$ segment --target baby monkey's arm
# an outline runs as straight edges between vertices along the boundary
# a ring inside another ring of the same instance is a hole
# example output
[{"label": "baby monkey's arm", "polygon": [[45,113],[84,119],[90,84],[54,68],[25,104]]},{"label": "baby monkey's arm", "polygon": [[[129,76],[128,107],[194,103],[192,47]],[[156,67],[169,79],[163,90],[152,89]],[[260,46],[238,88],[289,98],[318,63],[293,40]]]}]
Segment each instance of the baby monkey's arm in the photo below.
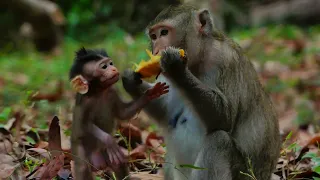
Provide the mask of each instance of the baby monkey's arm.
[{"label": "baby monkey's arm", "polygon": [[158,82],[156,85],[147,90],[146,91],[141,97],[128,103],[124,102],[115,92],[116,102],[116,114],[118,118],[122,120],[126,120],[131,118],[148,103],[152,100],[157,98],[164,94],[168,93],[169,92],[168,88],[170,87],[164,83]]},{"label": "baby monkey's arm", "polygon": [[115,141],[112,135],[104,131],[94,124],[92,124],[92,128],[93,130],[92,132],[96,138],[97,138],[102,142],[105,144],[106,149],[111,165],[118,165],[124,162],[125,162],[125,158],[120,148]]}]

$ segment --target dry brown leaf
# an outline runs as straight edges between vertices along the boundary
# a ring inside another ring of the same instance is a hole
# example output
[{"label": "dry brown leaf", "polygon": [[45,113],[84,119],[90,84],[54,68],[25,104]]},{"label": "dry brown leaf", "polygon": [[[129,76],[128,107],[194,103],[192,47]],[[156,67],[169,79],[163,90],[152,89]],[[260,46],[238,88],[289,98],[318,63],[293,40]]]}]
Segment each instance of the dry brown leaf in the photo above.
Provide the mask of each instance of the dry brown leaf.
[{"label": "dry brown leaf", "polygon": [[156,139],[151,139],[150,138],[149,143],[157,153],[161,154],[165,154],[165,150],[162,146],[162,144],[161,146],[162,142]]},{"label": "dry brown leaf", "polygon": [[3,128],[10,132],[11,128],[13,127],[14,123],[16,120],[15,118],[12,118],[8,120],[6,124],[7,125],[2,126],[5,127]]},{"label": "dry brown leaf", "polygon": [[7,154],[11,152],[13,148],[12,147],[12,142],[8,139],[4,137],[3,138],[1,133],[0,136],[0,154]]},{"label": "dry brown leaf", "polygon": [[129,138],[130,135],[130,139],[132,143],[141,143],[142,139],[141,141],[141,130],[137,127],[129,123],[120,123],[119,126],[120,126],[119,129],[122,135],[123,136],[127,138],[128,140]]},{"label": "dry brown leaf", "polygon": [[137,147],[130,152],[130,160],[144,159],[146,158],[146,154],[145,153],[147,149],[148,148],[144,145],[138,145]]},{"label": "dry brown leaf", "polygon": [[0,178],[6,178],[8,177],[14,172],[15,168],[19,166],[20,165],[16,162],[15,162],[17,158],[14,157],[6,154],[0,154]]},{"label": "dry brown leaf", "polygon": [[18,165],[14,166],[7,164],[0,164],[0,179],[3,178],[4,178],[4,179],[9,177],[10,176],[11,176],[15,169]]},{"label": "dry brown leaf", "polygon": [[51,153],[53,156],[57,156],[57,155],[61,154],[62,149],[61,148],[61,138],[60,133],[59,118],[56,116],[54,116],[51,122],[49,129],[49,141],[48,139],[49,146],[48,148]]},{"label": "dry brown leaf", "polygon": [[50,102],[55,102],[61,99],[64,91],[63,84],[62,80],[61,82],[60,80],[57,85],[57,88],[55,92],[50,94],[42,94],[38,92],[35,93],[30,96],[29,99],[31,101],[35,101],[46,100]]},{"label": "dry brown leaf", "polygon": [[46,165],[47,166],[40,167],[45,169],[41,175],[42,176],[37,176],[41,179],[47,180],[51,180],[52,178],[56,177],[61,168],[63,167],[64,163],[64,154],[62,153],[58,156],[57,156],[52,160]]},{"label": "dry brown leaf", "polygon": [[[159,136],[154,132],[148,132],[148,134],[145,139],[145,141],[143,141],[147,146],[156,147],[164,142],[164,141],[163,137]],[[151,143],[151,140],[155,140],[158,142],[153,141],[153,143]],[[145,132],[147,132],[146,130]]]},{"label": "dry brown leaf", "polygon": [[49,143],[45,141],[39,141],[35,146],[36,148],[40,148],[44,149],[48,148]]},{"label": "dry brown leaf", "polygon": [[[30,148],[26,150],[29,151],[30,151],[38,153],[38,155],[43,156],[45,158],[49,160],[50,158],[50,154],[47,150],[39,148]],[[32,155],[33,157],[35,156],[33,155]]]},{"label": "dry brown leaf", "polygon": [[150,132],[145,130],[141,132],[141,135],[142,143],[146,144],[148,136],[149,136]]}]

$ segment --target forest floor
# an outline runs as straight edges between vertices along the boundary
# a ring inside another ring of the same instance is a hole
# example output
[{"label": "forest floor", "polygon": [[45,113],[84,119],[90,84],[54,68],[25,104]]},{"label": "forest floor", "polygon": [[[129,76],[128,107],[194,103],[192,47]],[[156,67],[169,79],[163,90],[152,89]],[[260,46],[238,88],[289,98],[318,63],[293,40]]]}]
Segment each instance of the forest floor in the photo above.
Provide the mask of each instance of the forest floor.
[{"label": "forest floor", "polygon": [[[66,38],[60,54],[56,56],[42,55],[33,51],[25,52],[8,53],[4,49],[0,58],[1,75],[0,81],[0,179],[11,177],[26,177],[30,179],[38,177],[52,179],[67,179],[72,176],[73,158],[70,154],[70,126],[72,122],[73,93],[68,80],[68,72],[73,60],[74,52],[84,45]],[[283,144],[277,168],[274,173],[274,179],[320,179],[320,159],[318,145],[320,141],[320,26],[315,26],[303,30],[294,26],[275,26],[271,27],[235,31],[229,35],[243,47],[247,55],[252,61],[266,90],[271,96],[278,114],[281,133]],[[157,126],[149,119],[147,115],[142,112],[126,123],[121,123],[115,137],[125,153],[130,155],[130,167],[132,175],[145,179],[163,179],[161,167],[164,162],[165,144]],[[121,31],[110,35],[111,38],[97,44],[84,46],[88,48],[97,47],[106,49],[113,58],[116,66],[121,70],[132,67],[142,59],[147,59],[146,48],[148,48],[148,43],[142,35],[134,38]],[[127,98],[120,83],[116,87]],[[97,179],[101,179],[103,173],[97,172]],[[198,168],[185,164],[183,168]],[[250,176],[254,179],[254,171]]]}]

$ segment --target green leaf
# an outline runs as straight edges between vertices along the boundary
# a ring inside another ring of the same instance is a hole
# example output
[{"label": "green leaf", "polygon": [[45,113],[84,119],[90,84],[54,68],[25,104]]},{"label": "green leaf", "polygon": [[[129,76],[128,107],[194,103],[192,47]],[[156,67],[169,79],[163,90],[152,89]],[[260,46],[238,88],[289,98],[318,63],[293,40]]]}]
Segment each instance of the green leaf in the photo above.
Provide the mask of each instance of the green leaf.
[{"label": "green leaf", "polygon": [[202,170],[206,169],[208,168],[203,168],[195,166],[188,164],[182,164],[180,165],[179,166],[179,167],[184,168],[188,168]]},{"label": "green leaf", "polygon": [[316,157],[317,156],[316,153],[312,152],[308,152],[304,155],[303,155],[301,159],[310,158],[311,158],[311,159]]},{"label": "green leaf", "polygon": [[313,160],[313,161],[317,163],[320,163],[320,157],[318,156],[311,159]]},{"label": "green leaf", "polygon": [[320,166],[316,166],[318,167],[314,167],[313,170],[315,172],[319,174],[320,174]]},{"label": "green leaf", "polygon": [[292,136],[292,132],[291,130],[287,136],[286,136],[285,140],[289,140]]},{"label": "green leaf", "polygon": [[28,136],[26,136],[27,143],[28,142],[32,144],[36,144],[35,140],[32,138]]},{"label": "green leaf", "polygon": [[101,180],[102,178],[97,176],[96,175],[95,180]]},{"label": "green leaf", "polygon": [[297,143],[296,142],[292,143],[291,145],[289,145],[287,149],[290,150],[291,150],[297,147]]},{"label": "green leaf", "polygon": [[153,124],[149,126],[148,130],[152,132],[152,131],[156,131],[157,129],[157,125]]},{"label": "green leaf", "polygon": [[71,129],[66,129],[65,131],[64,129],[64,134],[67,136],[71,136]]},{"label": "green leaf", "polygon": [[0,121],[3,121],[8,120],[9,116],[11,112],[11,108],[9,107],[5,107],[7,108],[4,108],[2,112],[0,114]]},{"label": "green leaf", "polygon": [[31,90],[27,90],[26,92],[26,96],[30,97],[28,96],[32,95],[33,91]]}]

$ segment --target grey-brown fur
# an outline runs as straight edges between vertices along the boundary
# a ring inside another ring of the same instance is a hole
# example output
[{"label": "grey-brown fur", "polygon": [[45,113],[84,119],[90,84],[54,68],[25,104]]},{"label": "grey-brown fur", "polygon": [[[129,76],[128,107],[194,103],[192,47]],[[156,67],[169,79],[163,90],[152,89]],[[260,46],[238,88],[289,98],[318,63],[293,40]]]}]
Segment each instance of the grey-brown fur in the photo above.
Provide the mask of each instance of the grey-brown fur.
[{"label": "grey-brown fur", "polygon": [[[165,169],[165,180],[189,179],[194,180],[228,180],[251,179],[244,175],[240,174],[240,171],[248,173],[248,158],[251,159],[254,174],[258,180],[269,180],[277,162],[280,149],[280,140],[278,124],[275,112],[268,96],[264,91],[252,64],[246,57],[238,45],[222,33],[213,29],[213,23],[207,10],[197,11],[188,7],[181,6],[176,9],[172,7],[164,11],[151,23],[150,27],[169,18],[175,23],[174,19],[180,12],[193,15],[185,23],[179,21],[177,26],[173,25],[178,33],[171,46],[182,48],[186,51],[188,59],[187,66],[180,58],[178,49],[171,47],[167,48],[162,54],[161,63],[162,73],[156,81],[166,81],[171,87],[170,93],[149,104],[145,109],[147,113],[153,117],[164,130],[165,139],[167,146]],[[123,76],[123,84],[127,92],[135,98],[139,96],[146,89],[151,85],[141,80],[132,71],[126,70]],[[208,169],[202,170],[183,168],[174,168],[181,164],[190,164]],[[198,27],[196,22],[201,25],[201,32],[195,31]]]},{"label": "grey-brown fur", "polygon": [[[77,53],[73,66],[70,70],[70,79],[76,78],[82,76],[82,83],[87,82],[89,91],[84,94],[77,93],[73,116],[71,143],[72,154],[74,155],[76,180],[93,180],[91,169],[98,170],[104,170],[108,167],[114,171],[116,178],[120,180],[125,178],[129,180],[129,167],[126,159],[122,151],[112,136],[116,128],[116,124],[117,120],[129,120],[147,104],[154,99],[168,92],[168,86],[164,83],[159,83],[144,92],[140,97],[135,100],[130,102],[126,102],[121,98],[116,90],[112,87],[118,80],[119,74],[117,69],[107,55],[106,51],[96,50],[87,50],[83,48]],[[70,81],[76,86],[75,81]]]}]

